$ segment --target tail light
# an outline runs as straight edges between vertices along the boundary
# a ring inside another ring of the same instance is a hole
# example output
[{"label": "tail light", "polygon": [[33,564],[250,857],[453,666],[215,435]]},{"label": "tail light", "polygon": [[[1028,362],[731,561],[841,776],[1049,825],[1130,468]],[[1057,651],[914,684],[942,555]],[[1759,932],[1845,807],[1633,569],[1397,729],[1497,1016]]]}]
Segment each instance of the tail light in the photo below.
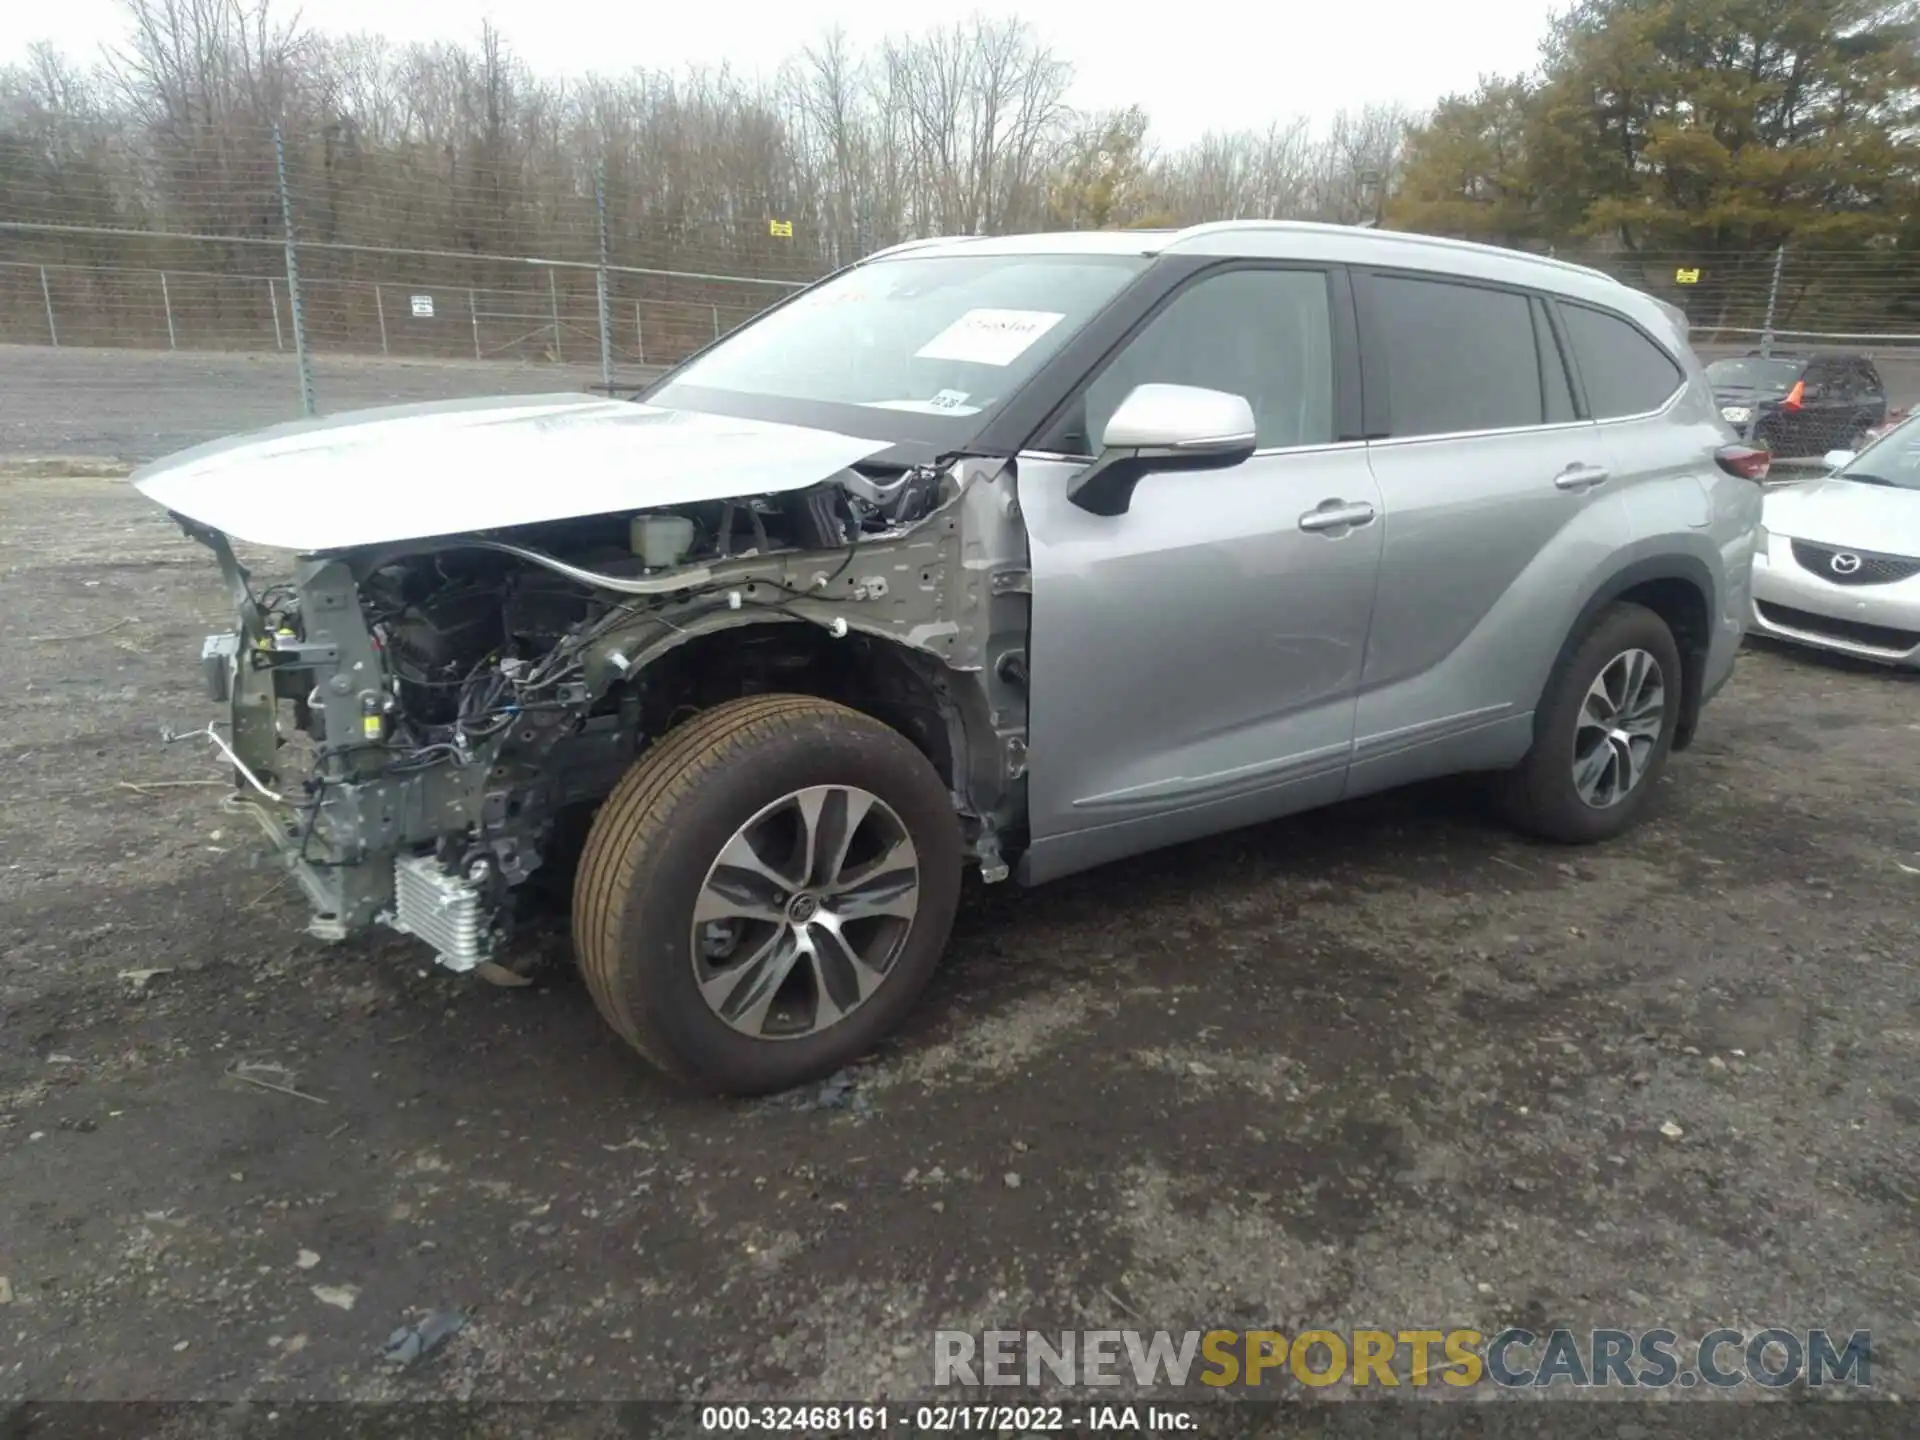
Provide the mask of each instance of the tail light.
[{"label": "tail light", "polygon": [[1781,403],[1781,408],[1790,411],[1796,411],[1802,408],[1804,401],[1804,394],[1805,388],[1804,381],[1796,381],[1789,393]]},{"label": "tail light", "polygon": [[1771,454],[1768,450],[1737,444],[1720,447],[1716,452],[1716,462],[1723,471],[1740,478],[1756,482],[1765,482],[1770,470]]}]

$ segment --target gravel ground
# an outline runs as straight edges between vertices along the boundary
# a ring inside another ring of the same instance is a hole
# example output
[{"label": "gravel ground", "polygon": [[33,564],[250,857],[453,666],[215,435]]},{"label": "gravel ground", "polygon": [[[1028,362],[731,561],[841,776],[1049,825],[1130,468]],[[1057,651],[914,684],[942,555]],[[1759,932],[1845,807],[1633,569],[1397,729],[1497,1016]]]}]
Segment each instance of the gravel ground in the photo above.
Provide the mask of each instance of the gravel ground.
[{"label": "gravel ground", "polygon": [[[1598,850],[1543,849],[1494,826],[1464,787],[1424,788],[1181,848],[1033,891],[972,888],[945,966],[905,1034],[835,1087],[756,1103],[709,1103],[672,1090],[620,1047],[562,962],[519,991],[430,970],[398,936],[330,949],[300,936],[300,908],[220,799],[205,752],[157,744],[157,727],[207,719],[194,665],[201,634],[228,623],[214,567],[121,481],[0,479],[0,1169],[0,1398],[879,1397],[926,1393],[934,1328],[1473,1326],[1869,1327],[1879,1394],[1915,1389],[1920,1126],[1915,679],[1770,650],[1750,653],[1635,836]],[[473,1318],[431,1363],[395,1374],[377,1356],[396,1325],[449,1306]]]}]

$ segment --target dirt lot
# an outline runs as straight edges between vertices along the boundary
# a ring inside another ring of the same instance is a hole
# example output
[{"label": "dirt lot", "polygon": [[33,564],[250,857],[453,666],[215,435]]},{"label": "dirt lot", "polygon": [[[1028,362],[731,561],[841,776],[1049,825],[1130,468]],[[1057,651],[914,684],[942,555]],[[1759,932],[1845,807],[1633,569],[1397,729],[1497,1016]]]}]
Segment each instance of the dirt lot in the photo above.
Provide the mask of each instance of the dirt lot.
[{"label": "dirt lot", "polygon": [[[220,800],[205,751],[157,743],[161,724],[199,725],[198,640],[228,622],[212,563],[120,481],[0,479],[0,1133],[0,1397],[873,1397],[924,1393],[934,1327],[1529,1326],[1870,1327],[1880,1394],[1919,1384],[1920,992],[1915,969],[1920,720],[1913,680],[1777,652],[1751,653],[1633,839],[1581,853],[1521,843],[1447,786],[1186,847],[1030,893],[974,888],[945,967],[907,1034],[838,1087],[745,1105],[677,1094],[624,1052],[561,963],[534,989],[505,990],[425,968],[410,940],[327,948],[299,937],[300,909]],[[449,1306],[473,1318],[432,1362],[395,1374],[377,1356],[396,1325]]]}]

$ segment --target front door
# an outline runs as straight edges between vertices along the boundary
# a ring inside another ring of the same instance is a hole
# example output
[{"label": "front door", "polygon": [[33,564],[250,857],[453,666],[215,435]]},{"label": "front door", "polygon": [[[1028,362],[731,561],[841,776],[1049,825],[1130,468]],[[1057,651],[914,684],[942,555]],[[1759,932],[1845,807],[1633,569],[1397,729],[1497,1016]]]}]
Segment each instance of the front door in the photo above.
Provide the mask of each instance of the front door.
[{"label": "front door", "polygon": [[[1362,444],[1341,442],[1336,425],[1336,354],[1350,343],[1333,318],[1343,279],[1322,269],[1244,266],[1206,272],[1175,292],[1090,381],[1018,468],[1032,567],[1029,847],[1020,872],[1031,883],[1131,853],[1336,800],[1344,783],[1381,547],[1380,501]],[[1257,454],[1230,470],[1148,474],[1121,516],[1090,515],[1066,499],[1067,483],[1089,462],[1107,418],[1136,385],[1153,382],[1202,386],[1243,395],[1255,410]]]}]

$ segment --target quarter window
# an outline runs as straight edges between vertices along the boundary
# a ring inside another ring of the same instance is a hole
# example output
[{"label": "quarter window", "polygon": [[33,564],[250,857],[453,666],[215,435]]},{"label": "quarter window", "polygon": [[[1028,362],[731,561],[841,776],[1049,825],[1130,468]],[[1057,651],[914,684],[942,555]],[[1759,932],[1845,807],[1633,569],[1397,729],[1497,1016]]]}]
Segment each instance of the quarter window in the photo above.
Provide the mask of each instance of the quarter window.
[{"label": "quarter window", "polygon": [[1562,301],[1558,307],[1567,330],[1593,418],[1601,420],[1646,414],[1661,408],[1683,382],[1684,374],[1671,357],[1637,328],[1615,315]]},{"label": "quarter window", "polygon": [[1439,435],[1540,425],[1547,415],[1541,358],[1529,299],[1521,294],[1450,282],[1375,274],[1368,285],[1378,365],[1385,369],[1390,433],[1396,437]]},{"label": "quarter window", "polygon": [[1268,449],[1329,443],[1334,437],[1332,334],[1327,275],[1324,271],[1250,268],[1211,275],[1183,289],[1137,333],[1091,383],[1052,448],[1071,454],[1094,454],[1112,413],[1137,385],[1160,382],[1209,388],[1244,396],[1255,414],[1257,446]]}]

